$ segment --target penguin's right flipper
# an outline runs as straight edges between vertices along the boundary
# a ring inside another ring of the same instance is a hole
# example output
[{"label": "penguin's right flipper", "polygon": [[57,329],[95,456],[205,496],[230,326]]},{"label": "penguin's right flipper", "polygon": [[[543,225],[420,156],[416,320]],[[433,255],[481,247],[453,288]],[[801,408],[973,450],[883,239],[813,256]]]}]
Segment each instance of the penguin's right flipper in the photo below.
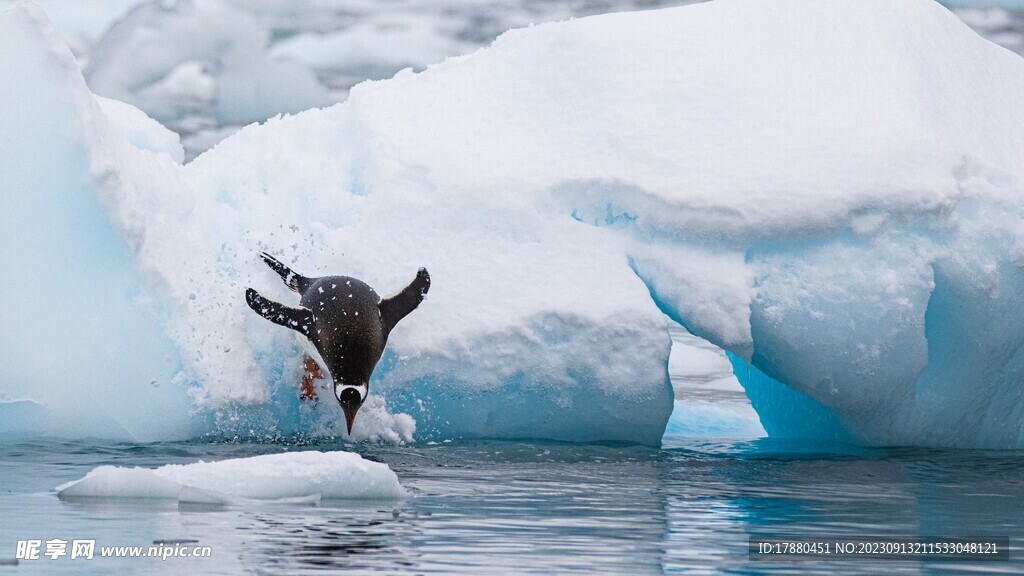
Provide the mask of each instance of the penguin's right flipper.
[{"label": "penguin's right flipper", "polygon": [[287,286],[292,290],[303,295],[307,288],[312,284],[312,280],[296,273],[272,256],[266,252],[261,252],[260,256],[267,265],[279,275]]},{"label": "penguin's right flipper", "polygon": [[246,301],[250,308],[268,320],[280,325],[297,331],[305,335],[315,344],[318,340],[315,329],[315,319],[312,311],[302,307],[290,307],[264,298],[252,288],[248,288],[246,292]]},{"label": "penguin's right flipper", "polygon": [[378,306],[385,335],[389,333],[400,320],[417,308],[429,290],[430,286],[430,276],[425,268],[420,268],[415,279],[408,285],[398,292],[380,301]]}]

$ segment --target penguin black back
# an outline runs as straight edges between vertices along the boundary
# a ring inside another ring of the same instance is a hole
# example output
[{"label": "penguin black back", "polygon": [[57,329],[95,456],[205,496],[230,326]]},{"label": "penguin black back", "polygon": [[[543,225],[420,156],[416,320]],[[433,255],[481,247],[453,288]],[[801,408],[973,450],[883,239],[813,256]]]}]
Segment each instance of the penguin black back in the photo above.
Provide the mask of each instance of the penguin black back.
[{"label": "penguin black back", "polygon": [[382,355],[388,334],[383,327],[379,305],[382,300],[369,285],[357,279],[344,276],[329,276],[311,280],[302,294],[300,305],[313,312],[317,333],[316,347],[336,382],[354,385],[368,383],[373,370]]}]

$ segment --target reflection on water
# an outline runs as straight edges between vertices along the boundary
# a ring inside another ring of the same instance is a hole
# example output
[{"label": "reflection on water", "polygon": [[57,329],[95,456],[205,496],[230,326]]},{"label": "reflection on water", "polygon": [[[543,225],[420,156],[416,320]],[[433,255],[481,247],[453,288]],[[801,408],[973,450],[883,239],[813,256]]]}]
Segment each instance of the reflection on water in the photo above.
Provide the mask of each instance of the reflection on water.
[{"label": "reflection on water", "polygon": [[[263,444],[175,444],[91,447],[75,444],[38,444],[4,448],[0,454],[0,559],[11,560],[17,539],[95,538],[98,545],[150,545],[157,540],[189,540],[213,547],[213,558],[53,560],[22,561],[17,567],[0,563],[0,573],[105,573],[129,570],[141,573],[297,573],[329,569],[396,574],[449,573],[486,574],[563,573],[652,574],[682,572],[787,573],[886,573],[905,574],[968,573],[983,570],[1014,574],[1024,570],[1019,543],[1024,539],[1024,461],[1019,453],[904,449],[884,450],[782,443],[765,439],[741,442],[677,439],[660,450],[633,446],[589,446],[520,442],[480,442],[405,447],[359,446],[364,456],[389,463],[412,494],[406,501],[390,503],[257,504],[221,507],[187,506],[145,501],[59,501],[50,489],[101,464],[150,466],[309,448]],[[747,539],[751,534],[793,536],[958,536],[1009,535],[1011,542],[1011,562],[751,562],[747,556]],[[319,449],[343,448],[339,444],[314,446]]]}]

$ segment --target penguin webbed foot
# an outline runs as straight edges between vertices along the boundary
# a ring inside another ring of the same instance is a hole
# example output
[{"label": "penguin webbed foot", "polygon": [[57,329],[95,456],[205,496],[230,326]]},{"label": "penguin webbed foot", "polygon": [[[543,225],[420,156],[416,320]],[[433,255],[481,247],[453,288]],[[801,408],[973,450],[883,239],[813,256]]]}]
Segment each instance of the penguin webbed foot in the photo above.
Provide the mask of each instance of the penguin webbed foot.
[{"label": "penguin webbed foot", "polygon": [[313,358],[308,355],[304,355],[303,363],[304,371],[300,384],[300,392],[299,396],[300,400],[311,400],[316,403],[318,400],[314,384],[315,380],[322,380],[325,378],[319,365]]}]

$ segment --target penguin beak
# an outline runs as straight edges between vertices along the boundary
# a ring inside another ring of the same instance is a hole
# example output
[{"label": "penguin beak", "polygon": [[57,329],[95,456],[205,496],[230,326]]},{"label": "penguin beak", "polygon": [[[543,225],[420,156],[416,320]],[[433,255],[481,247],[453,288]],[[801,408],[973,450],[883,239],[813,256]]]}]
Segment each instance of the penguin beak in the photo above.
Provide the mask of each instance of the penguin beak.
[{"label": "penguin beak", "polygon": [[359,404],[354,404],[344,403],[342,406],[346,422],[348,434],[351,435],[356,414],[360,406]]},{"label": "penguin beak", "polygon": [[352,429],[356,414],[362,404],[364,399],[355,386],[336,385],[336,390],[338,390],[338,400],[344,414],[346,422],[348,434],[351,435]]}]

